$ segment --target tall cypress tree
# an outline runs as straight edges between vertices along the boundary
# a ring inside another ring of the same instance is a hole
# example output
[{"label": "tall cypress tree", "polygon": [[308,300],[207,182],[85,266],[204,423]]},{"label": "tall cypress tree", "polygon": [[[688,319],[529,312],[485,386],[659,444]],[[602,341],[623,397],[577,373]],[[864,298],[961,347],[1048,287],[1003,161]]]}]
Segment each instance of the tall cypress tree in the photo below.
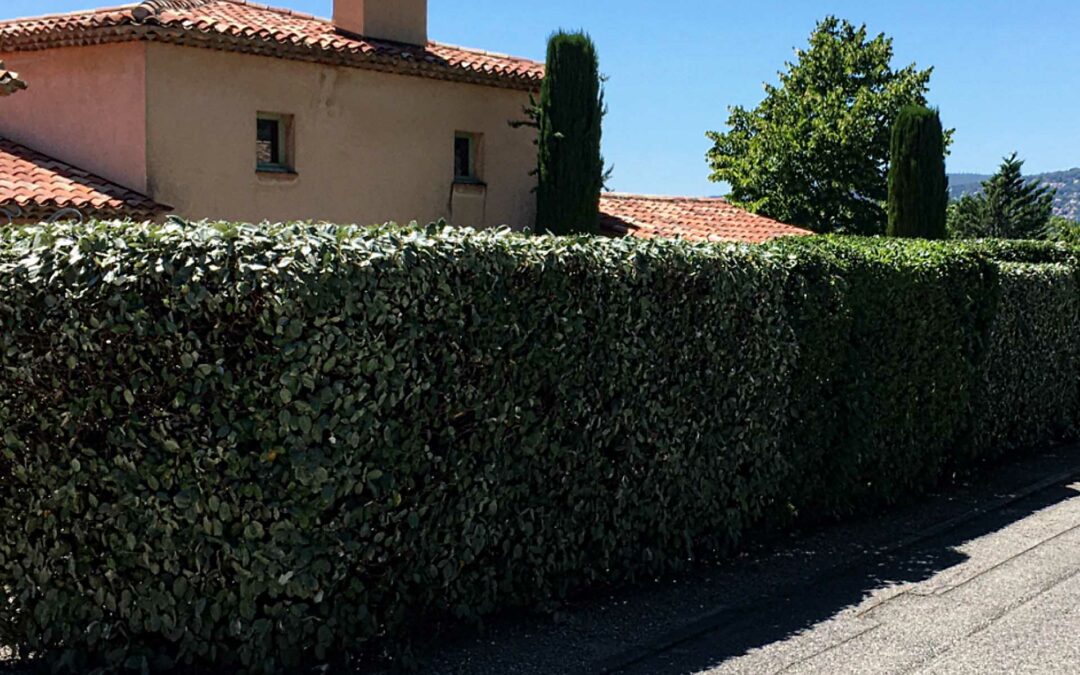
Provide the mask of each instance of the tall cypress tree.
[{"label": "tall cypress tree", "polygon": [[939,112],[920,106],[905,107],[900,113],[893,129],[890,160],[888,208],[888,235],[896,237],[913,237],[929,239],[944,239],[947,231],[948,185],[945,163],[945,138]]},{"label": "tall cypress tree", "polygon": [[597,51],[591,38],[583,33],[568,33],[560,31],[549,39],[546,73],[537,110],[538,144],[537,231],[556,234],[597,233],[599,226],[599,199],[604,180],[604,170],[601,152],[602,119],[604,115],[603,95]]}]

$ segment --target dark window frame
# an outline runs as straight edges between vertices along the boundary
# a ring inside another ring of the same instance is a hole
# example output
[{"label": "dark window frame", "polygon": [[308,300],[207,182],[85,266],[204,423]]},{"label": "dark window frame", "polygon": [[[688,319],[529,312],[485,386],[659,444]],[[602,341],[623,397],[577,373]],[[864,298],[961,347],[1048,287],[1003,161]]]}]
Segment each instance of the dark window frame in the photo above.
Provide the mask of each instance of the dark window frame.
[{"label": "dark window frame", "polygon": [[457,131],[454,137],[454,183],[479,184],[483,183],[481,176],[482,162],[481,154],[482,134]]},{"label": "dark window frame", "polygon": [[[256,171],[262,173],[282,173],[291,174],[296,173],[293,158],[293,116],[288,114],[259,112],[257,116],[256,129]],[[263,161],[261,154],[261,147],[263,143],[270,143],[270,161]],[[272,138],[265,138],[267,130]]]}]

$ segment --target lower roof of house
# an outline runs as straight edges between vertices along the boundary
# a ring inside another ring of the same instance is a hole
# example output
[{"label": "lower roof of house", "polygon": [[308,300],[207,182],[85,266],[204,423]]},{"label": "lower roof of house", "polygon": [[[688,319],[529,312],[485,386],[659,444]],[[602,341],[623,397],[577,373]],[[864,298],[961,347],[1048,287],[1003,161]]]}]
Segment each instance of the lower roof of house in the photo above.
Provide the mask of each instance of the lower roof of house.
[{"label": "lower roof of house", "polygon": [[609,235],[641,238],[681,239],[702,242],[736,242],[759,243],[785,236],[807,236],[813,232],[746,211],[721,198],[669,197],[614,193],[601,196],[601,231]]},{"label": "lower roof of house", "polygon": [[69,209],[77,210],[82,216],[100,219],[119,219],[152,220],[170,211],[170,207],[158,203],[146,196],[91,173],[4,138],[0,138],[0,221],[33,221],[48,220],[59,212]]}]

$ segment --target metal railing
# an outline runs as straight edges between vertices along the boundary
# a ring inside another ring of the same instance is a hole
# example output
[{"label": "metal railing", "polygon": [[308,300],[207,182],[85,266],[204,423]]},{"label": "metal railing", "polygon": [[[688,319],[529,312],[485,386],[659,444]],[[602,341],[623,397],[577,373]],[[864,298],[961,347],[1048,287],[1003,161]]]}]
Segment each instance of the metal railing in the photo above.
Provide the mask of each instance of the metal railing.
[{"label": "metal railing", "polygon": [[[51,224],[62,221],[67,221],[81,224],[85,221],[85,217],[82,212],[75,208],[67,207],[58,210],[42,222]],[[11,206],[7,207],[0,207],[0,216],[7,218],[7,225],[13,225],[15,220],[26,218],[27,215],[20,206]]]}]

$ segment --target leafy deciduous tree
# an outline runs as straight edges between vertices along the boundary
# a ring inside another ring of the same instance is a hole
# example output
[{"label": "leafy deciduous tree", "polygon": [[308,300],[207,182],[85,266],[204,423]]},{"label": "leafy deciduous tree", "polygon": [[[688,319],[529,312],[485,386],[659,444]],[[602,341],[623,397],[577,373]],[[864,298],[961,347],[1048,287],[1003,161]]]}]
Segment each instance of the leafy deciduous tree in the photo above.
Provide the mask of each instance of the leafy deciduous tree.
[{"label": "leafy deciduous tree", "polygon": [[896,71],[892,66],[893,41],[883,34],[870,39],[867,29],[831,16],[819,23],[811,36],[808,48],[796,51],[796,58],[780,76],[780,85],[766,85],[766,99],[753,111],[737,106],[730,109],[729,131],[708,133],[715,145],[708,155],[714,181],[730,184],[730,200],[755,212],[820,232],[884,233],[886,226],[887,169],[892,127],[900,110],[907,105],[925,105],[932,69],[920,70],[914,65]]}]

